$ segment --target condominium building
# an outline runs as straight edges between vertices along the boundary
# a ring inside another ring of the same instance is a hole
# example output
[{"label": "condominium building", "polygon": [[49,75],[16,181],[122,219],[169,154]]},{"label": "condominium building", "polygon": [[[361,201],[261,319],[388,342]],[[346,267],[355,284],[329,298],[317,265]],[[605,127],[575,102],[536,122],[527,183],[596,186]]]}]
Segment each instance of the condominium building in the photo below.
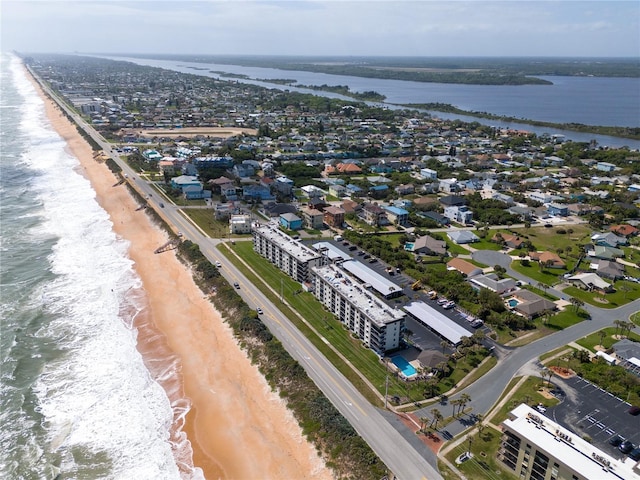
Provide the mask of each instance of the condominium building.
[{"label": "condominium building", "polygon": [[286,234],[280,230],[273,224],[254,226],[253,233],[253,240],[254,250],[259,254],[267,259],[295,280],[302,283],[307,282],[311,280],[310,267],[325,265],[328,261],[327,257],[322,255]]},{"label": "condominium building", "polygon": [[312,276],[313,293],[327,309],[337,317],[350,331],[356,333],[366,346],[381,355],[388,351],[399,347],[401,334],[404,327],[405,313],[390,307],[380,300],[343,269],[335,264],[311,268]]},{"label": "condominium building", "polygon": [[498,456],[503,465],[514,472],[521,480],[623,480],[640,479],[640,464],[628,458],[619,460],[598,449],[590,443],[524,404],[523,403],[510,412],[509,418],[502,423],[503,434]]}]

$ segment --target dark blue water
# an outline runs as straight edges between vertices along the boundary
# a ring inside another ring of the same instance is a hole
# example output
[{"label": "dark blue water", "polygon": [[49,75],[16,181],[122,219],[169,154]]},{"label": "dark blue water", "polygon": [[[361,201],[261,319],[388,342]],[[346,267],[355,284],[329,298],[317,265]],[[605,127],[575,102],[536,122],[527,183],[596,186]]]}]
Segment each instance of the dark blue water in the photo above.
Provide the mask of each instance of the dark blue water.
[{"label": "dark blue water", "polygon": [[[552,81],[552,85],[495,86],[442,84],[366,78],[243,66],[117,57],[134,63],[216,78],[224,78],[209,71],[220,71],[263,79],[292,79],[304,85],[347,85],[353,91],[375,91],[385,95],[387,104],[448,103],[465,110],[483,112],[519,118],[556,123],[577,123],[589,125],[640,127],[640,78],[564,77],[540,77]],[[436,117],[450,119],[458,118],[467,121],[478,121],[485,124],[528,130],[538,134],[561,134],[575,141],[597,140],[599,144],[617,147],[627,146],[633,149],[640,149],[640,141],[533,126],[524,122],[508,122],[435,112]],[[241,82],[259,85],[269,88],[285,89],[336,98],[347,98],[333,93],[314,91],[245,79],[237,79]]]}]

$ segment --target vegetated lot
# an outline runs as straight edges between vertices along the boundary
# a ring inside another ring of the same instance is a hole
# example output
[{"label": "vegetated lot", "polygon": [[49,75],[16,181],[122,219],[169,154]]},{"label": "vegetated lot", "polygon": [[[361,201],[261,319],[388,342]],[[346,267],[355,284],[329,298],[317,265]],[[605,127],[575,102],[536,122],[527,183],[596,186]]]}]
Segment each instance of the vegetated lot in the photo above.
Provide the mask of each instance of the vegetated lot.
[{"label": "vegetated lot", "polygon": [[199,226],[203,230],[210,236],[214,238],[227,238],[229,234],[229,225],[227,221],[219,221],[214,219],[212,209],[192,208],[184,208],[183,212]]},{"label": "vegetated lot", "polygon": [[622,332],[621,328],[611,327],[607,327],[591,334],[576,341],[579,345],[588,349],[595,353],[595,345],[601,345],[606,349],[611,348],[614,343],[618,342],[622,338],[616,338],[624,333],[624,336],[635,342],[640,342],[640,335],[632,331],[630,333],[626,331]]},{"label": "vegetated lot", "polygon": [[588,243],[592,232],[591,226],[579,224],[580,225],[560,226],[555,226],[552,228],[536,227],[519,229],[515,230],[524,238],[530,240],[537,250],[550,250],[555,252],[559,249],[565,251],[568,246],[572,247],[572,252],[576,254],[576,246]]},{"label": "vegetated lot", "polygon": [[[496,453],[499,449],[501,441],[501,432],[489,426],[483,426],[480,434],[476,428],[472,430],[471,441],[471,451],[473,457],[456,466],[464,475],[468,480],[485,480],[489,478],[499,478],[507,480],[516,479],[518,478],[507,470],[503,469],[501,463],[496,457]],[[469,440],[467,439],[451,451],[445,456],[453,465],[456,458],[469,450]],[[445,473],[445,478],[460,478],[458,477],[447,477]]]},{"label": "vegetated lot", "polygon": [[[559,282],[562,275],[568,272],[568,269],[564,268],[546,268],[535,261],[526,260],[523,262],[520,260],[513,260],[510,266],[513,270],[526,276],[538,282],[551,286]],[[566,264],[569,269],[575,262]],[[522,263],[528,263],[527,267]]]},{"label": "vegetated lot", "polygon": [[[299,284],[254,252],[252,242],[239,242],[231,248],[257,273],[252,273],[242,264],[238,258],[223,249],[223,253],[264,293],[280,308],[283,312],[346,377],[374,404],[380,404],[380,400],[372,394],[370,390],[358,375],[343,362],[318,334],[345,357],[383,394],[385,390],[385,380],[388,373],[385,366],[372,351],[362,346],[361,341],[350,332],[308,292],[302,292]],[[388,393],[390,397],[398,396],[402,403],[420,401],[443,393],[458,383],[479,364],[488,352],[483,348],[469,346],[464,357],[459,358],[456,362],[450,361],[445,368],[445,375],[433,386],[424,381],[405,382],[392,375],[389,376],[389,386]],[[267,286],[280,286],[282,282],[285,298],[294,312],[279,302],[279,292],[271,292]],[[296,316],[294,311],[307,321],[318,333],[317,335]]]},{"label": "vegetated lot", "polygon": [[[563,292],[573,297],[578,298],[589,304],[602,308],[615,308],[640,298],[640,283],[632,282],[625,280],[619,280],[614,283],[615,292],[607,293],[603,295],[597,292],[589,292],[573,286],[564,288]],[[603,298],[605,301],[601,302]]]},{"label": "vegetated lot", "polygon": [[[553,385],[550,388],[547,380],[547,376],[544,380],[539,377],[528,377],[525,381],[509,398],[499,410],[493,418],[491,423],[498,425],[508,418],[508,413],[521,403],[527,404],[531,406],[535,406],[541,403],[546,409],[558,404],[559,400],[555,398],[548,398],[541,393],[542,386],[549,389],[554,389]],[[553,384],[553,377],[551,383]]]}]

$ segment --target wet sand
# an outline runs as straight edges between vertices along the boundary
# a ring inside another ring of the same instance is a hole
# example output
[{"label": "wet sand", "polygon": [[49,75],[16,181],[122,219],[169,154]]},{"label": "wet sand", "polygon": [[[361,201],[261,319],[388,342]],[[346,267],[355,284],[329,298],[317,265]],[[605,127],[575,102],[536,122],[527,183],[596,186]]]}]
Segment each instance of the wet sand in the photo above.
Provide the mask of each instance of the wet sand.
[{"label": "wet sand", "polygon": [[172,440],[179,439],[185,433],[192,446],[194,465],[202,469],[206,479],[329,479],[333,476],[318,456],[314,447],[306,440],[293,416],[276,394],[271,392],[264,378],[250,362],[233,337],[230,329],[192,280],[190,272],[176,258],[173,251],[154,255],[155,249],[167,241],[166,233],[154,226],[143,211],[135,211],[137,204],[124,186],[112,187],[117,180],[105,165],[93,160],[93,151],[54,103],[41,94],[45,102],[47,115],[56,130],[67,143],[70,150],[80,161],[83,172],[91,182],[101,206],[109,213],[116,233],[130,242],[129,255],[135,263],[135,269],[142,280],[148,306],[137,318],[139,348],[151,370],[156,375],[177,370],[174,374],[158,379],[165,388],[173,405],[181,405],[186,397],[192,406],[181,431],[181,422],[173,427]]}]

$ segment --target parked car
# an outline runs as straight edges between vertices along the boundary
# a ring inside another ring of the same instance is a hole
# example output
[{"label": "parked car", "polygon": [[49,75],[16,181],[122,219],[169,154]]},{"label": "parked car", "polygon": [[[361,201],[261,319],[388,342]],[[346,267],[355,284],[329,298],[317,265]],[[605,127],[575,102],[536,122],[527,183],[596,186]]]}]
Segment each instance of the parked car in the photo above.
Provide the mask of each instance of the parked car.
[{"label": "parked car", "polygon": [[627,412],[631,415],[633,416],[637,416],[640,415],[640,407],[636,406],[631,406],[628,410]]},{"label": "parked car", "polygon": [[484,323],[482,320],[478,319],[471,323],[471,325],[473,328],[477,328],[481,327]]},{"label": "parked car", "polygon": [[620,446],[620,445],[624,440],[621,436],[617,435],[616,435],[609,440],[609,444],[616,447]]},{"label": "parked car", "polygon": [[621,452],[625,454],[627,454],[633,450],[634,446],[632,442],[628,440],[624,440],[618,447]]},{"label": "parked car", "polygon": [[443,305],[444,310],[445,309],[451,309],[455,307],[455,302],[451,301],[448,302]]},{"label": "parked car", "polygon": [[639,461],[640,459],[640,448],[635,448],[635,449],[631,451],[628,455],[631,459],[635,461]]}]

